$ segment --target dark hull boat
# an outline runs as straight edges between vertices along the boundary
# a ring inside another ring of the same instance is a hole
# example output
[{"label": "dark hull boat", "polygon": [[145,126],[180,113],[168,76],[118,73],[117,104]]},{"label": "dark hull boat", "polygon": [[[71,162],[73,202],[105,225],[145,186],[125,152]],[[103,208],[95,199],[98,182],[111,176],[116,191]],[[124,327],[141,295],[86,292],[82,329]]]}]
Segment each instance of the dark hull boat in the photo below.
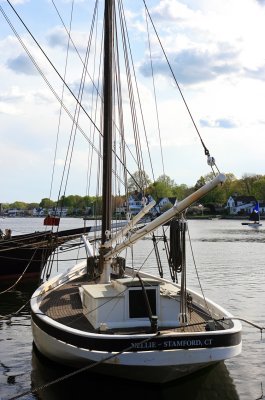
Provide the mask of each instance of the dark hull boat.
[{"label": "dark hull boat", "polygon": [[242,225],[248,226],[255,229],[256,229],[263,225],[262,224],[260,221],[260,215],[259,202],[257,202],[249,218],[249,222],[243,222]]},{"label": "dark hull boat", "polygon": [[71,240],[73,240],[90,231],[91,227],[82,227],[84,228],[79,228],[53,232],[50,230],[20,235],[16,235],[12,237],[3,237],[0,241],[0,280],[20,277],[23,273],[24,278],[31,278],[40,277],[42,270],[48,259],[57,247]]}]

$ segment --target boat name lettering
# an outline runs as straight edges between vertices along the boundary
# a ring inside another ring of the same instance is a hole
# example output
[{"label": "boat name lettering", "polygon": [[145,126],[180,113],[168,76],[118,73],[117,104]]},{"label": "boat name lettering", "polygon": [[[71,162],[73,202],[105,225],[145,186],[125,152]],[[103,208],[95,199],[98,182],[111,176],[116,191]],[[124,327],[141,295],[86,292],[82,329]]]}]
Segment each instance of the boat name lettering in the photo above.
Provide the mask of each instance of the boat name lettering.
[{"label": "boat name lettering", "polygon": [[157,348],[157,344],[158,343],[154,342],[149,341],[151,342],[137,343],[131,343],[131,347],[133,348],[142,349],[155,349]]},{"label": "boat name lettering", "polygon": [[191,339],[189,340],[173,340],[165,341],[164,344],[164,348],[170,348],[187,347],[195,347],[202,346],[202,341],[198,339]]},{"label": "boat name lettering", "polygon": [[211,346],[213,341],[213,339],[211,338],[207,338],[203,340],[198,339],[176,340],[166,340],[160,343],[151,341],[142,343],[131,343],[131,347],[135,349],[157,349],[164,348],[162,349],[171,348],[175,348],[192,347],[196,347]]}]

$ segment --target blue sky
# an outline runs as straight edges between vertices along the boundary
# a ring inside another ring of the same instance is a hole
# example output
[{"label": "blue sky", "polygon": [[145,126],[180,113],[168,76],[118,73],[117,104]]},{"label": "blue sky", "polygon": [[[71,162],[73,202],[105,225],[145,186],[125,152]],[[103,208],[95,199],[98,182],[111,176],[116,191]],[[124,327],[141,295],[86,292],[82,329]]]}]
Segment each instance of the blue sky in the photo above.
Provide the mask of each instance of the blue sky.
[{"label": "blue sky", "polygon": [[[158,29],[172,67],[205,144],[215,158],[219,169],[226,173],[233,173],[239,179],[245,174],[264,174],[265,144],[265,48],[264,44],[265,30],[265,1],[251,0],[179,0],[147,1],[151,14]],[[58,105],[52,94],[32,63],[1,13],[0,14],[0,125],[0,203],[18,201],[33,202],[49,196],[55,140],[58,123]],[[180,184],[194,185],[199,177],[209,172],[202,151],[196,152],[193,146],[196,134],[177,136],[175,127],[171,127],[168,112],[174,99],[169,91],[167,98],[161,97],[164,120],[160,122],[167,134],[165,145],[165,173]],[[62,34],[61,23],[49,0],[12,0],[12,4],[31,31],[45,49],[54,63],[63,72],[65,38]],[[146,59],[140,55],[146,45],[142,39],[143,15],[143,4],[137,0],[123,2],[129,6],[130,28],[134,34],[139,55],[137,67],[142,76],[143,82],[149,78]],[[0,5],[56,89],[60,93],[61,85],[6,1],[0,0]],[[80,0],[76,2],[75,21],[72,28],[76,45],[81,51],[87,35],[85,30],[91,10],[85,0]],[[158,54],[154,64],[155,73],[159,75],[162,83],[167,80],[174,84]],[[54,0],[65,21],[69,21],[71,0]],[[80,178],[69,187],[70,194],[85,194],[78,188],[83,184]],[[77,80],[78,66],[73,62],[70,83],[73,89]],[[75,170],[81,169],[84,156],[80,145]],[[195,165],[199,158],[203,160],[199,168]],[[58,154],[57,165],[63,162]],[[183,121],[182,127],[187,127]],[[51,198],[56,199],[55,193]]]}]

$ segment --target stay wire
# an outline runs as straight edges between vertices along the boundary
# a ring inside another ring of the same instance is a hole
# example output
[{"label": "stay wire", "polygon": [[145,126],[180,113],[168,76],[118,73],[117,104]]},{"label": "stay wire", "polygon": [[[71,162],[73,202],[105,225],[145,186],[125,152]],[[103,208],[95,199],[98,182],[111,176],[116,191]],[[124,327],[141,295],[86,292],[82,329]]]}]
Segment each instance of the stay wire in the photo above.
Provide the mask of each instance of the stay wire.
[{"label": "stay wire", "polygon": [[[139,172],[139,183],[142,191],[146,186],[146,182],[143,175],[144,167],[144,161],[141,146],[140,134],[139,125],[137,117],[136,105],[133,87],[133,83],[130,62],[128,41],[126,41],[126,37],[127,37],[126,33],[125,18],[122,18],[121,2],[118,2],[119,5],[121,29],[121,33],[123,48],[124,59],[126,72],[127,84],[130,103],[132,123],[135,143],[136,151],[137,164]],[[131,64],[133,64],[132,59],[131,60]]]},{"label": "stay wire", "polygon": [[[123,24],[124,28],[123,29],[126,34],[127,42],[127,46],[129,51],[132,69],[133,70],[134,82],[136,89],[139,107],[140,109],[142,123],[145,137],[146,147],[147,147],[149,160],[152,172],[153,180],[155,180],[151,156],[149,142],[148,143],[146,128],[143,114],[142,103],[140,97],[140,93],[137,81],[136,76],[135,68],[133,60],[132,51],[129,38],[128,30],[126,22],[124,9],[122,3],[123,2],[119,2],[119,7],[121,7]],[[133,179],[137,186],[139,186],[132,176],[130,177]]]},{"label": "stay wire", "polygon": [[[68,39],[67,44],[66,55],[64,71],[63,82],[60,106],[58,124],[57,129],[56,142],[55,147],[53,164],[50,191],[49,198],[51,198],[55,169],[58,145],[59,136],[61,124],[62,112],[63,107],[62,106],[64,98],[65,85],[66,79],[67,69],[69,56],[70,40],[70,34],[69,32]],[[69,30],[70,33],[71,31],[72,22],[73,14],[73,10],[74,0],[72,0],[71,13],[70,17]],[[57,9],[54,3],[54,0],[52,0],[55,9],[57,10]]]},{"label": "stay wire", "polygon": [[[92,119],[83,107],[82,104],[80,104],[78,99],[67,83],[66,83],[61,75],[55,66],[40,45],[31,32],[17,12],[10,2],[9,0],[6,0],[9,5],[12,9],[22,24],[41,52],[47,60],[58,76],[67,88],[68,89],[70,93],[82,109],[83,111],[89,119],[92,124],[93,124],[100,134],[101,134],[101,132]],[[29,52],[19,35],[15,30],[11,22],[8,18],[2,7],[0,5],[0,9],[5,18],[13,31],[17,37],[33,63],[38,70],[41,74],[43,77],[43,73],[41,73],[39,68],[36,62]]]},{"label": "stay wire", "polygon": [[[76,46],[71,36],[70,31],[69,32],[58,9],[54,2],[54,0],[52,0],[52,2],[60,20],[66,32],[67,36],[68,36],[75,51],[79,59],[85,68],[86,68],[77,47]],[[98,95],[100,96],[99,90],[98,89],[99,85],[95,85],[94,81],[90,74],[88,70],[86,69],[86,73],[89,77],[92,85],[93,85],[93,89],[95,89],[96,90]],[[96,5],[98,2],[98,0],[96,0]],[[94,6],[97,7],[97,6],[98,5]]]},{"label": "stay wire", "polygon": [[20,281],[23,277],[30,265],[35,255],[37,250],[39,249],[37,248],[36,248],[34,253],[33,254],[31,258],[26,266],[26,267],[22,273],[16,281],[8,288],[1,292],[0,291],[0,295],[4,294],[12,290]]},{"label": "stay wire", "polygon": [[[29,51],[11,22],[1,5],[0,6],[0,10],[4,17],[20,43],[23,48],[38,71],[49,88],[57,100],[60,104],[62,103],[60,97],[53,88],[38,65],[36,61]],[[21,18],[15,9],[11,4],[9,0],[7,2],[14,12],[27,31],[42,53],[63,83],[77,103],[78,100],[66,82],[64,82],[63,78],[42,48]],[[98,150],[93,143],[89,139],[84,131],[81,127],[77,125],[80,132],[85,138],[96,153],[102,158],[102,156]],[[79,106],[94,126],[95,130],[102,136],[102,132],[101,131],[83,107],[81,103]],[[71,113],[63,103],[62,106],[63,108],[72,121],[74,121],[74,118]],[[122,160],[115,153],[115,156],[122,164]],[[126,143],[127,150],[132,154],[130,148]],[[126,169],[129,176],[133,179],[132,174]],[[121,182],[123,184],[122,180],[118,177],[117,177]]]},{"label": "stay wire", "polygon": [[[133,349],[135,347],[131,346],[130,346],[126,348],[101,360],[89,365],[65,375],[39,387],[31,390],[26,391],[20,394],[10,398],[7,400],[14,400],[23,397],[27,395],[36,393],[51,386],[64,380],[72,377],[78,374],[86,371],[114,358],[120,355]],[[139,342],[139,345],[146,343],[153,339],[155,336],[159,336],[160,335],[159,331],[158,333],[154,334],[149,338],[143,340],[143,341]]]},{"label": "stay wire", "polygon": [[206,299],[201,283],[197,267],[194,254],[192,245],[191,240],[188,224],[187,222],[187,229],[189,240],[190,247],[193,261],[197,278],[200,288],[205,304],[206,307],[208,311],[209,315],[212,315],[207,302]]},{"label": "stay wire", "polygon": [[151,45],[150,37],[149,26],[147,16],[147,12],[145,12],[145,16],[148,35],[149,54],[151,71],[152,75],[152,79],[154,96],[156,113],[157,123],[159,137],[160,149],[162,164],[163,175],[165,176],[164,158],[163,154],[161,138],[160,121],[159,122],[158,110],[157,99],[155,82],[154,78],[154,74],[152,58]]},{"label": "stay wire", "polygon": [[155,33],[160,45],[165,58],[172,75],[180,94],[186,108],[190,117],[194,127],[197,133],[202,145],[204,149],[204,152],[206,156],[210,156],[210,152],[209,151],[204,143],[197,126],[192,115],[179,84],[174,73],[161,41],[158,34],[155,26],[151,16],[150,14],[145,0],[143,0],[144,6],[148,15],[152,25]]},{"label": "stay wire", "polygon": [[[30,52],[14,27],[4,11],[0,4],[0,10],[12,30],[23,48],[38,71],[49,88],[59,103],[61,104],[61,100],[59,96],[54,89],[45,76],[43,72]],[[88,142],[98,154],[101,158],[102,157],[100,153],[89,139],[83,129],[78,125],[78,129]],[[35,39],[34,40],[45,56],[47,60],[56,71],[61,80],[64,80],[59,73],[52,64],[49,59]],[[84,109],[81,104],[80,106],[91,122],[95,127],[95,128],[101,136],[101,133],[99,129]],[[74,117],[68,109],[63,103],[62,106],[69,117],[74,122]],[[77,99],[67,84],[65,82],[65,85],[70,92],[73,96],[76,101],[78,101]],[[18,16],[19,20],[21,18]]]},{"label": "stay wire", "polygon": [[[77,100],[74,113],[74,119],[72,124],[66,156],[62,176],[60,187],[58,195],[57,206],[58,206],[64,178],[66,171],[66,176],[65,180],[64,185],[63,199],[65,199],[66,190],[68,182],[70,171],[71,161],[72,163],[73,151],[77,133],[77,129],[80,115],[82,101],[83,97],[85,82],[86,71],[89,58],[91,45],[92,37],[96,15],[96,8],[95,6],[92,21],[91,28],[87,45],[85,57],[85,61],[83,65],[83,69],[79,87]],[[64,206],[62,201],[61,208]]]}]

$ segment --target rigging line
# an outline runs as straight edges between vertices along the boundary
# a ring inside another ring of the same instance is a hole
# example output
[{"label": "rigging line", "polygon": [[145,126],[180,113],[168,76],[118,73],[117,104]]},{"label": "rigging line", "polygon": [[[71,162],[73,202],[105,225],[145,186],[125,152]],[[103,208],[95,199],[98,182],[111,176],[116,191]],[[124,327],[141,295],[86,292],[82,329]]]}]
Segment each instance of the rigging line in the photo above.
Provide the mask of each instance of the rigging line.
[{"label": "rigging line", "polygon": [[[143,157],[141,149],[141,143],[140,138],[139,127],[137,119],[136,104],[135,105],[134,95],[130,65],[128,53],[128,47],[126,42],[126,38],[124,24],[124,18],[122,18],[120,2],[119,2],[120,24],[123,49],[124,58],[126,73],[128,92],[130,101],[131,109],[131,114],[134,136],[136,145],[137,165],[139,170],[142,171],[144,167]],[[140,180],[141,178],[140,184],[142,188],[145,186],[140,172]]]},{"label": "rigging line", "polygon": [[[87,136],[80,126],[75,121],[69,110],[67,108],[62,102],[60,98],[51,85],[48,81],[44,74],[22,40],[9,19],[1,6],[0,5],[0,10],[17,38],[34,65],[58,101],[64,109],[72,121],[76,123],[79,130],[95,151],[98,155],[98,156],[102,158],[102,156],[95,146]],[[67,84],[51,62],[36,40],[31,33],[19,16],[14,8],[9,2],[9,0],[7,0],[9,4],[13,10],[35,42],[46,58],[65,85],[78,103],[78,100],[73,93]],[[99,129],[88,114],[80,103],[78,104],[88,117],[93,125],[100,135],[103,135]],[[123,185],[123,181],[118,177],[117,177],[121,182]],[[116,156],[121,163],[121,161],[117,155]]]},{"label": "rigging line", "polygon": [[[67,34],[70,38],[72,44],[76,51],[77,55],[78,55],[81,62],[83,63],[83,61],[78,51],[78,50],[75,45],[69,32],[62,19],[58,10],[55,5],[54,5],[59,17],[60,18],[63,25],[65,29]],[[99,85],[95,85],[94,81],[89,73],[87,69],[86,70],[86,71],[90,79],[93,86],[96,90],[99,96],[101,97],[101,96],[98,89]],[[132,157],[134,158],[130,148],[129,147],[125,141],[125,145],[130,153],[131,153]],[[122,162],[120,158],[116,155],[117,158],[122,165]],[[129,171],[127,171],[125,172],[129,173]],[[102,135],[100,131],[99,133]],[[97,4],[98,2],[98,0],[97,0]],[[95,127],[96,129],[96,126]]]},{"label": "rigging line", "polygon": [[[134,76],[134,80],[136,88],[139,105],[143,127],[144,132],[145,136],[146,144],[148,151],[148,155],[151,168],[152,172],[153,180],[155,180],[153,169],[151,156],[149,144],[146,131],[145,123],[143,115],[142,104],[141,105],[139,90],[137,82],[135,69],[133,61],[132,52],[131,48],[130,43],[129,37],[128,30],[125,17],[124,8],[122,8],[123,18],[125,29],[127,40],[130,55],[131,63],[132,67]],[[118,3],[121,4],[122,6],[122,3]]]},{"label": "rigging line", "polygon": [[[83,61],[77,49],[67,28],[64,23],[63,19],[62,19],[58,10],[54,3],[54,6],[63,25],[65,29],[67,34],[69,37],[72,44],[75,49],[78,56],[81,62],[83,63]],[[94,81],[89,73],[87,69],[86,70],[86,71],[90,79],[93,86],[93,88],[95,88],[99,96],[101,97],[101,96],[98,89],[99,85],[95,85]],[[132,156],[134,159],[134,157],[129,146],[128,146],[125,141],[125,145]],[[120,158],[116,155],[115,155],[116,157],[122,165],[122,162]],[[126,172],[129,173],[128,169]],[[98,0],[95,2],[98,3]],[[99,133],[102,135],[100,131]],[[97,128],[96,125],[95,128]],[[125,165],[124,163],[123,165]],[[130,173],[129,175],[131,175]]]},{"label": "rigging line", "polygon": [[[126,196],[128,196],[127,190],[128,184],[127,186],[126,162],[126,143],[124,133],[125,129],[124,128],[124,122],[122,104],[122,98],[123,98],[122,94],[121,81],[119,78],[121,76],[120,69],[120,63],[116,60],[119,60],[119,49],[117,44],[114,54],[114,62],[116,66],[114,70],[115,74],[115,81],[116,85],[115,85],[117,92],[117,101],[119,113],[118,112],[119,122],[119,128],[118,133],[120,134],[119,151],[120,157],[123,163],[120,163],[120,167],[123,172],[123,177],[125,185]],[[114,32],[115,36],[116,43],[118,43],[117,30],[116,28]],[[115,19],[115,26],[117,26],[116,15],[114,13]],[[134,157],[130,149],[129,150],[134,160]],[[116,135],[116,130],[115,133]]]},{"label": "rigging line", "polygon": [[[85,79],[85,72],[88,62],[92,38],[91,40],[95,19],[96,10],[94,7],[94,10],[91,28],[90,34],[87,47],[85,58],[85,62],[83,65],[83,69],[78,94],[78,101],[75,108],[73,125],[72,126],[67,151],[61,183],[57,201],[57,206],[59,203],[60,195],[63,183],[63,179],[66,169],[68,163],[68,167],[65,180],[64,187],[64,191],[63,200],[61,206],[62,209],[65,196],[66,190],[69,177],[71,162],[72,162],[73,152],[77,131],[77,126],[80,115],[80,106],[82,99],[84,91]],[[71,146],[71,151],[70,149]]]},{"label": "rigging line", "polygon": [[15,287],[20,281],[23,277],[30,265],[37,251],[40,246],[38,248],[37,246],[31,258],[26,266],[24,270],[20,276],[14,283],[13,285],[12,285],[8,288],[1,292],[0,291],[0,295],[5,293],[9,291]]},{"label": "rigging line", "polygon": [[[14,242],[12,241],[13,244],[11,248],[10,246],[8,247],[0,248],[0,253],[5,253],[7,251],[17,249],[22,249],[27,248],[25,249],[30,249],[34,248],[33,243],[27,244],[25,244],[23,240],[21,243],[21,245],[19,241],[18,242],[14,241]],[[44,244],[47,242],[48,239],[45,239],[45,238],[39,243]],[[17,246],[13,245],[15,244],[18,244]],[[8,242],[4,244],[7,245],[8,243]],[[3,257],[5,256],[4,254]],[[47,232],[49,232],[48,230]]]},{"label": "rigging line", "polygon": [[152,25],[160,45],[163,53],[166,59],[167,63],[180,94],[183,101],[190,117],[194,127],[200,139],[202,145],[204,149],[205,153],[206,156],[210,155],[209,151],[206,147],[203,141],[196,124],[189,108],[181,89],[174,73],[161,41],[158,34],[153,21],[146,4],[145,0],[143,0],[144,5],[147,12]]},{"label": "rigging line", "polygon": [[[62,113],[62,105],[64,97],[65,86],[64,83],[63,83],[60,108],[59,113],[59,118],[58,123],[56,140],[54,156],[52,172],[51,184],[50,189],[49,198],[51,198],[55,170],[55,166],[57,153],[59,136],[61,123]],[[70,36],[68,36],[65,64],[63,82],[65,82],[66,81],[66,77],[68,62],[69,55],[70,41]],[[70,17],[69,31],[71,32],[73,14],[73,10],[74,0],[72,0],[71,14]],[[52,1],[52,2],[56,10],[56,7],[53,0]]]},{"label": "rigging line", "polygon": [[[9,20],[2,7],[0,5],[0,10],[22,46],[36,68],[46,83],[47,85],[63,108],[72,121],[75,122],[79,130],[84,137],[88,142],[93,149],[98,155],[98,156],[102,158],[102,155],[88,137],[82,128],[78,125],[73,116],[67,108],[62,102],[60,98],[51,85],[40,68],[37,63],[16,31],[10,20]],[[64,84],[69,90],[78,104],[78,100],[73,93],[67,84],[63,79],[59,73],[55,68],[49,59],[38,44],[34,37],[32,37],[45,56],[46,58],[55,70]],[[91,117],[87,113],[81,104],[78,106],[84,111],[86,115],[90,120],[97,132],[102,136],[102,134],[100,130],[93,121]],[[120,177],[116,177],[122,182],[120,183],[124,184]],[[121,163],[122,162],[119,157],[115,155]],[[22,22],[26,29],[30,33],[24,23]],[[19,19],[20,19],[19,15],[16,13]]]},{"label": "rigging line", "polygon": [[[1,11],[12,30],[20,43],[36,68],[57,100],[61,104],[65,111],[72,121],[74,120],[72,115],[65,105],[63,104],[62,103],[60,98],[51,85],[40,68],[35,60],[29,51],[12,24],[5,13],[1,5],[0,6],[0,11]],[[102,157],[101,155],[93,144],[89,139],[83,129],[79,126],[78,127],[79,131],[81,132],[84,137],[94,149],[98,154],[98,155]],[[81,107],[83,111],[84,111],[92,123],[95,127],[95,128],[99,133],[101,136],[101,133],[99,129],[92,120],[82,107],[82,104]],[[69,89],[69,88],[65,82],[65,86]],[[72,96],[77,100],[74,95]],[[47,61],[48,59],[46,55]]]},{"label": "rigging line", "polygon": [[[76,104],[74,114],[74,120],[72,125],[66,157],[59,191],[58,196],[57,205],[59,202],[59,200],[63,182],[63,178],[66,170],[67,162],[68,164],[68,168],[64,185],[64,195],[61,207],[62,209],[64,200],[70,172],[70,168],[72,160],[73,155],[73,151],[76,138],[77,130],[77,125],[79,120],[81,107],[80,106],[83,97],[85,81],[85,72],[87,68],[91,46],[92,39],[92,35],[94,27],[96,15],[96,8],[94,8],[90,33],[87,45],[86,53],[85,58],[85,63],[83,64],[83,68],[78,94],[78,101]],[[69,149],[71,144],[71,150]]]},{"label": "rigging line", "polygon": [[[38,71],[55,97],[62,106],[65,111],[72,121],[74,121],[74,118],[70,112],[67,108],[62,102],[60,98],[51,85],[40,68],[15,29],[1,5],[0,6],[0,10],[20,43],[23,48]],[[15,13],[23,25],[38,47],[54,70],[58,76],[62,81],[69,91],[73,97],[79,105],[79,106],[88,118],[93,125],[96,131],[102,136],[102,132],[100,130],[81,104],[80,104],[78,100],[68,85],[63,79],[63,78],[55,67],[51,61],[32,34],[23,21],[12,5],[10,4],[9,0],[6,0]],[[95,146],[87,136],[83,129],[77,124],[79,130],[98,155],[98,156],[102,158],[102,156]],[[115,153],[115,157],[122,163],[121,159]],[[124,183],[119,176],[117,177],[123,185]],[[131,175],[128,170],[127,169],[127,173]]]},{"label": "rigging line", "polygon": [[[135,75],[131,73],[131,68],[134,73],[133,59],[131,57],[129,43],[128,34],[126,34],[126,26],[124,14],[122,16],[121,6],[121,2],[119,2],[120,8],[119,6],[120,15],[121,29],[123,46],[125,65],[126,66],[128,91],[129,92],[131,108],[131,114],[135,141],[136,145],[137,163],[139,171],[139,182],[141,190],[144,194],[145,188],[147,185],[146,175],[144,172],[144,162],[143,153],[142,149],[139,125],[137,117],[135,97],[134,95],[133,82],[132,77],[134,77],[134,83],[137,88],[137,83]],[[141,103],[138,91],[137,93],[138,95],[139,107],[141,107]],[[131,60],[132,69],[130,65],[130,60]],[[125,41],[127,36],[127,42]]]},{"label": "rigging line", "polygon": [[[54,0],[52,0],[52,2],[60,20],[71,42],[82,64],[84,65],[84,63],[80,54],[71,36],[70,31],[69,32],[61,16],[59,11],[54,2]],[[84,67],[86,68],[86,72],[89,77],[92,84],[94,88],[97,92],[100,97],[100,94],[98,88],[100,86],[96,86],[89,72],[85,66]],[[98,8],[98,0],[96,0],[95,4],[95,8]]]},{"label": "rigging line", "polygon": [[[63,376],[41,386],[37,387],[38,388],[28,390],[15,396],[8,399],[9,400],[14,400],[25,396],[29,394],[33,394],[38,392],[64,380],[72,377],[78,374],[88,370],[108,361],[120,355],[133,349],[133,345],[128,347],[120,351],[110,355],[101,360],[88,365]],[[161,333],[157,332],[150,337],[139,342],[139,346],[150,341],[154,339],[154,337],[161,335],[159,334]]]},{"label": "rigging line", "polygon": [[[131,176],[130,177],[138,188],[141,189],[141,187],[134,177],[132,173],[127,169],[126,164],[126,154],[125,149],[127,149],[136,165],[137,165],[138,167],[139,163],[132,152],[132,151],[128,145],[125,140],[124,133],[124,123],[122,109],[122,92],[120,76],[120,66],[118,61],[119,59],[118,55],[119,51],[118,46],[115,46],[115,50],[114,54],[115,60],[115,66],[114,70],[115,76],[115,86],[117,94],[117,99],[119,114],[119,120],[120,126],[118,128],[114,120],[115,127],[119,133],[121,140],[121,151],[120,149],[121,156],[119,156],[115,150],[114,154],[116,159],[117,158],[124,170],[123,175],[124,182],[122,182],[125,188],[127,188],[127,176]],[[117,34],[117,29],[115,29],[116,44],[118,43]],[[115,176],[118,177],[117,173]],[[117,27],[117,22],[115,26]]]},{"label": "rigging line", "polygon": [[52,269],[55,256],[56,254],[57,256],[57,260],[60,252],[61,255],[61,253],[58,248],[60,247],[60,243],[58,241],[58,237],[56,237],[53,239],[55,240],[50,242],[50,249],[52,249],[53,250],[47,261],[43,267],[41,272],[41,276],[43,276],[46,274],[47,277],[48,272],[51,273],[51,269]]},{"label": "rigging line", "polygon": [[[23,42],[19,35],[16,31],[14,27],[4,11],[0,4],[0,10],[19,41],[31,60],[38,71],[43,78],[50,89],[60,104],[61,100],[55,91],[49,83],[47,79],[34,59],[31,55],[26,46]],[[78,104],[78,100],[72,91],[69,86],[63,79],[59,72],[44,51],[24,22],[10,2],[11,1],[7,0],[7,2],[14,12],[31,37],[54,70],[58,76],[63,82],[73,97]],[[102,136],[102,132],[100,130],[81,104],[79,106],[94,126],[98,133]],[[102,157],[99,153],[96,148],[81,128],[82,127],[78,127],[79,130],[93,148],[98,154],[101,158]],[[65,105],[61,104],[72,121],[73,117]],[[122,162],[119,157],[115,155],[121,163]],[[96,88],[96,89],[98,93],[98,89]],[[127,170],[128,174],[130,172]],[[119,180],[123,183],[121,179]],[[71,41],[72,43],[72,38]]]},{"label": "rigging line", "polygon": [[[118,129],[121,139],[120,152],[121,154],[120,159],[120,163],[123,168],[123,177],[126,188],[128,187],[127,182],[127,174],[132,179],[137,187],[141,190],[142,188],[133,175],[133,174],[128,171],[126,167],[126,153],[125,149],[127,149],[136,165],[137,165],[139,170],[139,163],[132,152],[130,148],[127,144],[125,140],[124,133],[124,124],[122,108],[122,97],[121,80],[119,79],[120,75],[120,65],[118,61],[119,59],[118,55],[119,49],[117,45],[115,49],[116,51],[114,55],[115,57],[115,81],[116,85],[115,85],[117,93],[117,100],[118,104],[119,116],[120,129]],[[124,58],[125,56],[125,49],[124,32],[123,34],[123,42]],[[115,29],[116,44],[118,43],[117,34],[117,29]],[[123,18],[120,13],[120,26],[121,28]],[[128,202],[128,189],[126,189],[126,194],[127,200]],[[120,11],[120,5],[118,2],[119,6],[119,13]],[[128,64],[128,56],[126,59]],[[128,86],[130,85],[127,79]],[[117,21],[115,26],[117,27]],[[131,93],[129,87],[128,89]]]},{"label": "rigging line", "polygon": [[[79,103],[78,99],[73,92],[69,86],[63,79],[63,78],[50,59],[40,45],[31,32],[10,2],[10,0],[6,0],[9,5],[12,9],[18,18],[37,46],[49,63],[54,70],[55,72],[62,81],[69,91],[78,104]],[[2,7],[0,6],[1,11],[5,17],[11,28],[19,40],[23,47],[38,70],[40,73],[40,70],[32,56],[30,54],[28,50],[26,50],[26,47],[13,26],[10,20],[9,20]],[[89,119],[90,121],[95,127],[100,134],[101,134],[100,130],[81,104],[79,104],[79,105]]]},{"label": "rigging line", "polygon": [[206,307],[208,311],[209,315],[211,315],[210,308],[209,310],[208,304],[206,300],[202,286],[200,280],[196,263],[194,255],[193,248],[191,243],[191,239],[189,229],[188,223],[187,225],[187,229],[189,240],[190,247],[193,261],[195,269],[195,270],[197,277],[200,288],[205,304]]},{"label": "rigging line", "polygon": [[145,11],[146,23],[147,28],[148,40],[149,50],[150,64],[152,75],[153,88],[155,104],[157,121],[159,138],[160,145],[160,149],[162,162],[163,173],[165,176],[164,160],[162,147],[161,136],[160,124],[159,120],[158,111],[157,100],[155,83],[154,78],[154,74],[152,58],[151,46],[150,37],[149,26],[147,17],[147,13]]},{"label": "rigging line", "polygon": [[30,302],[30,298],[27,302],[16,311],[12,313],[5,315],[0,315],[0,319],[2,319],[11,318],[11,317],[16,315],[20,313]]},{"label": "rigging line", "polygon": [[[51,66],[67,88],[76,101],[79,105],[79,106],[89,119],[93,126],[102,137],[102,133],[95,123],[86,111],[83,106],[78,100],[75,95],[70,88],[54,65],[44,51],[31,32],[10,2],[11,1],[7,0],[7,2],[14,12],[18,18],[38,47]],[[30,54],[19,35],[16,31],[11,22],[8,18],[3,9],[0,5],[0,9],[6,20],[15,34],[24,49],[39,72],[59,102],[61,103],[60,99],[56,93],[52,88],[47,79],[39,67],[34,59]],[[79,130],[88,141],[93,148],[98,154],[97,150],[93,144],[88,138],[83,130],[79,126]],[[64,109],[72,120],[74,120],[70,113],[67,109],[66,106],[62,105]],[[115,155],[118,159],[121,162],[120,158],[116,155]],[[74,45],[71,36],[70,38],[73,45]],[[97,86],[95,87],[97,91],[98,92]],[[96,5],[98,2],[96,0]],[[93,82],[91,83],[95,86]]]},{"label": "rigging line", "polygon": [[262,331],[265,331],[265,327],[262,327],[248,320],[241,318],[233,316],[229,318],[226,317],[218,319],[216,319],[214,320],[218,322],[221,321],[229,321],[233,319],[241,321],[246,323],[258,329],[262,334]]},{"label": "rigging line", "polygon": [[[98,110],[99,99],[102,100],[100,95],[98,92],[97,87],[99,87],[100,83],[100,78],[101,64],[103,49],[103,31],[102,31],[100,51],[99,52],[101,56],[100,57],[100,62],[98,68],[97,82],[97,86],[93,85],[92,94],[92,103],[91,110],[94,109],[94,118],[96,121],[96,118]],[[91,179],[92,171],[92,164],[94,157],[94,153],[92,148],[89,148],[88,153],[87,163],[86,186],[86,191],[87,197],[90,192]],[[98,24],[96,22],[95,27],[95,29],[94,48],[97,49],[98,28]],[[93,144],[95,141],[95,129],[92,125],[90,131],[90,139],[91,137]],[[94,55],[93,72],[93,83],[96,75],[96,54]],[[94,103],[94,98],[95,88],[99,96],[96,96],[95,105],[95,107],[93,107]],[[97,18],[98,21],[98,7],[96,12]],[[99,139],[100,141],[100,136]]]},{"label": "rigging line", "polygon": [[[77,257],[73,258],[69,258],[65,259],[66,258],[60,259],[57,258],[54,262],[63,262],[76,261]],[[87,257],[78,257],[78,260],[87,260]],[[70,250],[66,250],[63,252],[68,252],[74,250],[72,249],[68,249]],[[62,254],[62,252],[59,253]]]}]

